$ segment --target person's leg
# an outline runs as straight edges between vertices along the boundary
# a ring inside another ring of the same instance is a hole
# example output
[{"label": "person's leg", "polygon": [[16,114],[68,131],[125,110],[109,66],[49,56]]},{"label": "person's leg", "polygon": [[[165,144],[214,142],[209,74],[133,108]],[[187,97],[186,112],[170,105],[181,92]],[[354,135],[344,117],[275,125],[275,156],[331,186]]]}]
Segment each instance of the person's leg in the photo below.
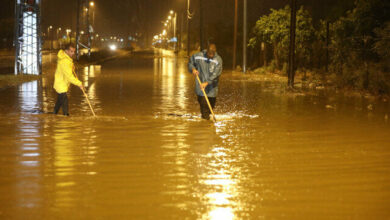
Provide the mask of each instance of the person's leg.
[{"label": "person's leg", "polygon": [[63,104],[64,93],[58,93],[57,99],[54,109],[54,114],[58,114],[59,110]]},{"label": "person's leg", "polygon": [[69,116],[68,107],[68,98],[66,93],[64,93],[64,100],[62,106],[63,114],[67,116]]},{"label": "person's leg", "polygon": [[209,101],[212,108],[214,110],[216,102],[216,97],[209,97]]},{"label": "person's leg", "polygon": [[210,113],[211,113],[208,106],[207,102],[204,96],[198,96],[198,101],[200,105],[200,109],[201,113],[203,119],[205,119],[209,120],[210,118]]},{"label": "person's leg", "polygon": [[[212,108],[214,110],[216,102],[216,97],[209,97],[209,101]],[[210,113],[211,115],[211,112]]]}]

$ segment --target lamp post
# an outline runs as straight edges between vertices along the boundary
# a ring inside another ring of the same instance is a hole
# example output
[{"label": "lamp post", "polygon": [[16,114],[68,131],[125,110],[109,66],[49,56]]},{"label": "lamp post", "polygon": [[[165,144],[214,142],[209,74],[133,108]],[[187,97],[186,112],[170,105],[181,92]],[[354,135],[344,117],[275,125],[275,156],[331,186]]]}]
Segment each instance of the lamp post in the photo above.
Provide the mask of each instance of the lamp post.
[{"label": "lamp post", "polygon": [[56,38],[59,45],[60,43],[59,47],[61,48],[62,47],[61,42],[59,39],[61,39],[59,37],[59,33],[62,29],[61,28],[57,28],[56,33]]},{"label": "lamp post", "polygon": [[236,68],[236,60],[237,44],[237,34],[238,12],[238,0],[235,0],[235,9],[234,24],[234,28],[233,45],[233,70],[237,69]]},{"label": "lamp post", "polygon": [[88,39],[87,43],[88,53],[88,57],[90,57],[91,51],[91,35],[90,20],[90,16],[89,11],[90,13],[90,8],[91,2],[88,0],[87,0],[86,9],[86,18],[87,34],[87,39]]},{"label": "lamp post", "polygon": [[92,9],[91,8],[92,14],[92,25],[94,28],[95,14],[95,6],[94,8],[95,4],[92,0],[90,3],[90,5]]},{"label": "lamp post", "polygon": [[173,25],[173,38],[175,38],[176,42],[174,42],[174,49],[176,52],[177,48],[177,13],[175,11],[171,10],[170,11],[170,16],[168,17],[171,21],[171,28]]},{"label": "lamp post", "polygon": [[295,45],[296,25],[296,11],[297,5],[296,0],[291,0],[291,5],[290,26],[290,36],[289,53],[288,72],[288,86],[291,88],[295,87],[294,86],[295,66]]},{"label": "lamp post", "polygon": [[246,55],[247,49],[246,51],[247,47],[247,0],[244,0],[244,4],[243,9],[244,10],[243,15],[244,16],[243,19],[243,73],[246,73],[247,67],[247,53]]},{"label": "lamp post", "polygon": [[53,33],[50,34],[50,32],[53,28],[54,27],[50,25],[48,28],[47,32],[48,36],[47,36],[49,40],[50,38],[51,43],[50,50],[53,50]]},{"label": "lamp post", "polygon": [[66,29],[67,36],[69,39],[69,36],[70,38],[69,33],[71,33],[71,29]]},{"label": "lamp post", "polygon": [[202,5],[203,0],[199,0],[199,31],[200,37],[199,35],[200,42],[199,40],[200,44],[200,51],[204,50],[203,49],[203,3]]},{"label": "lamp post", "polygon": [[187,25],[187,56],[191,55],[190,54],[190,20],[192,19],[193,13],[190,12],[190,0],[187,0],[186,3],[186,9]]}]

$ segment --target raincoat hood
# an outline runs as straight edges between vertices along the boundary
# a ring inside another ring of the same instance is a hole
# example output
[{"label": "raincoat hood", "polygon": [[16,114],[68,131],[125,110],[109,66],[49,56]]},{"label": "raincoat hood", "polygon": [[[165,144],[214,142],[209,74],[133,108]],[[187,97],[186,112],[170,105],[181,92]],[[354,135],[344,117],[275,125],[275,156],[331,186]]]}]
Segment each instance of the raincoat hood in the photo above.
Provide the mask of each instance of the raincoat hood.
[{"label": "raincoat hood", "polygon": [[69,56],[64,50],[60,50],[57,55],[58,59],[69,59],[69,61],[73,61],[72,60]]}]

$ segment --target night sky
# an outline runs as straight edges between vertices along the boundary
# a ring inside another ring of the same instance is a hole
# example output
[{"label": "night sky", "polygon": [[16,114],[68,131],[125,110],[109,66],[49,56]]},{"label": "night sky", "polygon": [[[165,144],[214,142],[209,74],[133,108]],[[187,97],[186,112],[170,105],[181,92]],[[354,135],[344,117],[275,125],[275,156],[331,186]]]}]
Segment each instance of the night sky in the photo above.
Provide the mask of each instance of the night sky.
[{"label": "night sky", "polygon": [[[95,31],[102,35],[111,35],[124,36],[147,29],[150,34],[154,34],[161,31],[162,27],[161,21],[165,20],[170,9],[184,9],[186,0],[117,0],[113,1],[109,0],[94,0],[95,4]],[[75,31],[76,23],[76,16],[77,0],[42,0],[42,27],[45,28],[51,24],[55,27],[70,28]],[[204,18],[205,25],[212,22],[225,22],[233,24],[234,10],[234,0],[204,0]],[[298,4],[303,4],[307,9],[311,10],[315,19],[323,18],[335,13],[341,13],[353,5],[353,0],[298,0]],[[289,3],[289,0],[248,0],[248,21],[250,26],[253,26],[255,22],[260,16],[269,12],[270,8],[279,8]],[[2,6],[0,9],[0,19],[8,18],[12,19],[14,15],[14,0],[2,0]],[[198,13],[199,0],[191,0],[191,4],[194,11]],[[239,0],[239,17],[241,21],[242,16],[241,12],[242,0]],[[141,11],[134,6],[136,2],[140,3]],[[197,13],[194,19],[194,25],[197,26]],[[335,11],[338,5],[342,12]]]}]

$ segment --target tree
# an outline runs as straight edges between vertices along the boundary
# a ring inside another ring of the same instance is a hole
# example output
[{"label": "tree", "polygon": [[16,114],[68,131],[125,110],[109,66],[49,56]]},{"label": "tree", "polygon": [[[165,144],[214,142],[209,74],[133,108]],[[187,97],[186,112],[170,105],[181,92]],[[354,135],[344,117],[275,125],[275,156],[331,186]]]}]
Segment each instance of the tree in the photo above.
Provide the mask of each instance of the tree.
[{"label": "tree", "polygon": [[[276,67],[280,69],[283,63],[287,62],[289,39],[290,17],[290,6],[286,6],[280,10],[271,9],[271,14],[262,16],[256,23],[255,27],[253,29],[253,36],[249,41],[249,46],[255,48],[260,48],[261,42],[263,42],[271,46],[273,50],[273,56]],[[311,54],[313,53],[312,44],[316,40],[315,30],[312,23],[312,19],[310,14],[303,6],[297,11],[296,36],[296,51],[298,63],[299,66],[309,66]]]},{"label": "tree", "polygon": [[358,70],[363,73],[355,74],[353,79],[349,80],[352,84],[356,84],[358,82],[362,82],[363,88],[367,89],[369,86],[369,75],[370,63],[379,62],[384,54],[380,53],[382,43],[379,43],[381,34],[386,35],[385,23],[390,20],[390,1],[374,0],[356,0],[354,9],[348,11],[346,15],[338,19],[332,26],[333,37],[331,46],[332,52],[332,65],[339,75],[344,74],[344,77],[349,78],[354,74],[343,71],[346,69],[352,70]]}]

